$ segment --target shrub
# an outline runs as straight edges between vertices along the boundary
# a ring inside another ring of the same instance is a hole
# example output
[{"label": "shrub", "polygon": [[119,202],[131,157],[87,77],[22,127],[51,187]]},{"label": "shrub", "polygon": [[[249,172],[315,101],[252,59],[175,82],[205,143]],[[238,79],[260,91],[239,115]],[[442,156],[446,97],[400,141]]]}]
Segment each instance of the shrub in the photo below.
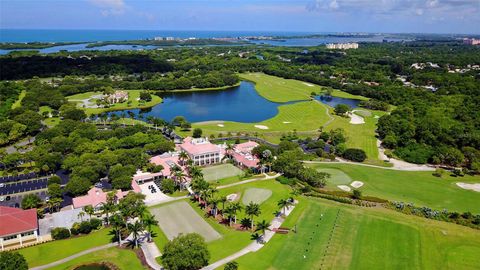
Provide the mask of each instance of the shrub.
[{"label": "shrub", "polygon": [[199,138],[201,137],[203,132],[202,129],[198,128],[195,128],[193,131],[193,138]]},{"label": "shrub", "polygon": [[84,221],[79,224],[78,232],[82,234],[88,234],[92,231],[92,227],[89,221]]},{"label": "shrub", "polygon": [[337,115],[344,115],[346,113],[351,110],[349,106],[345,104],[338,104],[336,105],[334,110]]},{"label": "shrub", "polygon": [[66,228],[62,227],[58,227],[53,229],[52,228],[51,235],[54,240],[59,240],[68,238],[71,236],[70,231]]},{"label": "shrub", "polygon": [[362,195],[361,191],[356,189],[354,189],[353,192],[353,198],[356,199],[361,199]]},{"label": "shrub", "polygon": [[363,162],[366,158],[367,157],[365,152],[361,149],[351,148],[348,149],[347,148],[343,154],[343,156],[344,158],[349,160],[359,162]]},{"label": "shrub", "polygon": [[5,270],[26,270],[28,269],[28,265],[26,260],[23,255],[17,252],[9,251],[2,251],[4,252],[0,252],[0,269]]},{"label": "shrub", "polygon": [[286,185],[295,185],[298,180],[295,178],[290,178],[283,176],[279,176],[281,177],[277,177],[276,180],[280,183]]},{"label": "shrub", "polygon": [[98,229],[102,226],[102,222],[101,220],[96,218],[92,218],[90,221],[90,225],[93,231],[94,230]]},{"label": "shrub", "polygon": [[61,184],[61,178],[59,176],[55,175],[51,177],[47,180],[47,185],[56,184]]},{"label": "shrub", "polygon": [[440,169],[442,168],[437,168],[432,174],[433,176],[438,177],[442,177],[445,171],[446,170]]}]

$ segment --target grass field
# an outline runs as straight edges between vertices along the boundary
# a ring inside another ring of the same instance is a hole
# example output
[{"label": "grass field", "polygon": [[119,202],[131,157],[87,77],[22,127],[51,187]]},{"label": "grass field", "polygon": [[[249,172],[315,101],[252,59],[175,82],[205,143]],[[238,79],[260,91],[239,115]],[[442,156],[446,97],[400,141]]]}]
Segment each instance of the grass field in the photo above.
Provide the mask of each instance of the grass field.
[{"label": "grass field", "polygon": [[30,267],[42,265],[50,263],[75,254],[81,251],[94,247],[103,245],[109,243],[111,238],[108,234],[108,229],[103,229],[98,231],[90,233],[89,235],[68,239],[54,241],[30,247],[19,250],[19,251],[26,259]]},{"label": "grass field", "polygon": [[[148,108],[156,105],[162,102],[162,99],[158,96],[152,94],[152,100],[148,102],[141,102],[138,100],[140,95],[141,90],[123,90],[128,92],[129,96],[128,97],[128,102],[132,102],[129,104],[126,102],[113,104],[108,108],[84,108],[87,115],[98,114],[109,111],[123,110],[139,108]],[[79,107],[83,109],[83,103],[78,101],[82,100],[87,99],[95,95],[98,95],[102,92],[85,92],[87,93],[75,94],[77,95],[68,96],[67,99],[72,102],[77,102]],[[91,103],[95,104],[95,100],[92,100]]]},{"label": "grass field", "polygon": [[221,235],[216,231],[195,212],[189,204],[183,201],[181,201],[162,206],[149,209],[150,211],[159,222],[159,226],[168,238],[170,240],[176,237],[181,233],[189,233],[194,232],[203,236],[207,242],[212,241],[221,237]]},{"label": "grass field", "polygon": [[227,178],[238,176],[240,176],[244,174],[242,170],[231,164],[220,164],[222,165],[218,165],[206,167],[202,168],[202,172],[205,180],[210,182],[215,181],[222,179]]},{"label": "grass field", "polygon": [[96,263],[107,262],[112,263],[120,269],[130,269],[134,270],[141,269],[145,269],[136,255],[132,250],[126,249],[120,249],[116,247],[113,247],[108,249],[97,251],[80,257],[60,265],[48,269],[55,270],[61,270],[74,269],[78,266],[84,264]]},{"label": "grass field", "polygon": [[362,208],[349,205],[343,205],[328,201],[304,198],[284,223],[283,227],[297,227],[297,233],[292,232],[286,235],[276,235],[264,248],[257,252],[248,254],[236,260],[239,264],[240,269],[335,269],[475,269],[480,263],[480,257],[477,256],[480,251],[480,231],[449,223],[434,221],[413,216],[409,216],[386,209],[376,208]]},{"label": "grass field", "polygon": [[[312,167],[322,170],[327,169],[333,169],[340,170],[354,180],[361,181],[365,183],[360,189],[364,195],[369,195],[394,201],[412,202],[420,206],[427,206],[438,210],[447,209],[451,211],[470,211],[473,213],[480,213],[479,203],[480,201],[480,193],[474,191],[461,189],[455,184],[456,182],[475,183],[480,183],[480,176],[452,177],[444,174],[443,178],[434,177],[431,172],[414,172],[390,170],[362,166],[350,164],[316,164]],[[327,188],[338,190],[335,181],[331,182],[327,180]]]},{"label": "grass field", "polygon": [[21,106],[21,102],[26,95],[26,90],[22,90],[19,95],[17,100],[13,103],[11,107],[12,109],[19,108]]},{"label": "grass field", "polygon": [[241,200],[242,198],[242,202],[245,206],[251,202],[255,203],[260,204],[267,200],[272,194],[272,192],[270,189],[258,188],[247,188],[242,195]]},{"label": "grass field", "polygon": [[[312,92],[319,94],[325,91],[323,87],[309,83],[303,82],[298,80],[286,79],[261,73],[246,73],[240,74],[240,78],[254,82],[256,84],[256,88],[260,95],[274,102],[285,102],[297,100],[309,100]],[[333,89],[332,96],[365,100],[365,97],[352,95],[348,93]]]},{"label": "grass field", "polygon": [[338,185],[347,185],[351,183],[352,179],[347,174],[340,170],[336,169],[327,169],[329,168],[323,169],[323,168],[318,170],[321,172],[327,173],[331,176],[328,180],[329,186],[334,187]]}]

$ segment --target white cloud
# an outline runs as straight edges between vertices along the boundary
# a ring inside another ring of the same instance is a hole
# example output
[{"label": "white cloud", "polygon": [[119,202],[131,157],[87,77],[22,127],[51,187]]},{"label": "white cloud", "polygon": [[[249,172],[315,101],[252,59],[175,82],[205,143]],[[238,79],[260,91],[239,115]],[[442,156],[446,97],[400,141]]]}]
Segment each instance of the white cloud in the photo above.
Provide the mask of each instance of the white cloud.
[{"label": "white cloud", "polygon": [[88,0],[89,2],[98,7],[102,9],[100,11],[103,16],[118,15],[124,14],[125,10],[127,7],[124,1],[125,0]]}]

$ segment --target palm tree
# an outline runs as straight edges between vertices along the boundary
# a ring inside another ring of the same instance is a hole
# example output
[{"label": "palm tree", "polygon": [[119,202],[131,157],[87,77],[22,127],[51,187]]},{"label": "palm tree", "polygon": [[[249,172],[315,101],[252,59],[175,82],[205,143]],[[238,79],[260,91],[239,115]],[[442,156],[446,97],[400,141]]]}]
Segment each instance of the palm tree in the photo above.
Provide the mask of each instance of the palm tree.
[{"label": "palm tree", "polygon": [[240,223],[242,228],[246,229],[248,229],[246,230],[251,229],[251,220],[248,218],[245,218],[241,219]]},{"label": "palm tree", "polygon": [[182,189],[185,179],[185,175],[181,169],[179,170],[177,170],[174,174],[175,180],[180,187],[180,189]]},{"label": "palm tree", "polygon": [[147,229],[148,234],[148,242],[151,242],[151,238],[154,237],[153,234],[152,226],[154,226],[158,225],[158,222],[153,215],[148,213],[149,212],[145,212],[143,216],[142,215],[142,219],[143,227],[144,225]]},{"label": "palm tree", "polygon": [[229,225],[230,227],[232,222],[232,218],[233,218],[235,214],[233,208],[232,209],[231,205],[229,205],[224,209],[223,214],[225,214],[226,215],[229,221]]},{"label": "palm tree", "polygon": [[82,211],[78,213],[77,217],[81,219],[82,223],[83,221],[83,217],[84,217],[86,213]]},{"label": "palm tree", "polygon": [[115,215],[111,216],[110,221],[109,221],[112,226],[112,230],[110,232],[111,235],[114,235],[114,239],[116,239],[118,240],[118,244],[121,245],[121,230],[124,226],[125,224],[122,217],[118,214],[113,214]]},{"label": "palm tree", "polygon": [[234,202],[232,203],[231,203],[230,207],[232,208],[235,219],[234,223],[236,223],[237,219],[237,212],[242,210],[243,209],[242,205],[238,202]]},{"label": "palm tree", "polygon": [[253,233],[251,236],[251,240],[254,240],[258,242],[261,240],[261,236],[257,233]]},{"label": "palm tree", "polygon": [[219,199],[215,197],[212,197],[209,201],[209,203],[212,207],[211,215],[212,214],[215,218],[217,214],[217,209],[219,201]]},{"label": "palm tree", "polygon": [[219,203],[222,203],[222,214],[225,207],[225,202],[227,202],[227,200],[226,196],[223,196],[219,198]]},{"label": "palm tree", "polygon": [[101,206],[101,209],[102,213],[106,215],[106,223],[108,226],[109,222],[109,214],[115,210],[115,204],[107,199],[107,202]]},{"label": "palm tree", "polygon": [[132,236],[133,238],[131,242],[133,247],[137,248],[139,244],[139,240],[138,238],[143,229],[143,224],[137,220],[133,223],[131,223],[127,224],[127,228],[129,232]]},{"label": "palm tree", "polygon": [[53,207],[54,207],[55,211],[59,211],[59,209],[63,200],[62,198],[51,198],[50,201],[51,202]]},{"label": "palm tree", "polygon": [[292,201],[291,203],[290,199],[282,199],[278,201],[277,205],[281,208],[282,208],[283,214],[287,213],[286,212],[286,208],[287,209],[292,205]]},{"label": "palm tree", "polygon": [[90,220],[95,211],[93,207],[94,206],[88,205],[84,207],[83,210],[85,213],[89,215],[89,218]]},{"label": "palm tree", "polygon": [[260,221],[262,222],[257,222],[255,231],[257,232],[258,231],[262,232],[262,237],[264,237],[267,230],[271,230],[268,228],[272,225],[270,223],[265,220]]},{"label": "palm tree", "polygon": [[182,165],[185,165],[184,161],[185,162],[188,158],[189,160],[189,158],[188,154],[184,151],[181,151],[179,154],[179,160]]},{"label": "palm tree", "polygon": [[229,143],[227,143],[226,148],[226,153],[229,158],[231,158],[232,154],[232,153],[234,150],[234,145]]},{"label": "palm tree", "polygon": [[253,230],[253,224],[254,220],[253,218],[254,216],[258,216],[262,213],[261,212],[259,205],[256,203],[251,202],[246,206],[245,210],[245,213],[250,217],[251,221],[251,226]]},{"label": "palm tree", "polygon": [[193,166],[189,168],[189,173],[192,179],[196,179],[203,178],[203,173],[201,169],[197,166]]}]

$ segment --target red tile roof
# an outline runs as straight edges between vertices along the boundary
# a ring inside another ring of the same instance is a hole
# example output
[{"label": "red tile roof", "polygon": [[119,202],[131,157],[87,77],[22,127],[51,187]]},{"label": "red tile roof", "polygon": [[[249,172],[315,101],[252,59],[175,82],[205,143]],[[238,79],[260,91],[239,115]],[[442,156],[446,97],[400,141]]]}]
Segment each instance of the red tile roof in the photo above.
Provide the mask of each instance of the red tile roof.
[{"label": "red tile roof", "polygon": [[24,210],[17,208],[8,207],[0,206],[0,237],[4,236],[13,235],[38,229],[37,210],[35,209]]},{"label": "red tile roof", "polygon": [[179,147],[190,155],[198,155],[217,152],[220,153],[222,152],[222,149],[218,146],[209,142],[208,139],[198,138],[200,139],[194,139],[190,137],[188,137],[184,139],[183,143],[179,145]]}]

